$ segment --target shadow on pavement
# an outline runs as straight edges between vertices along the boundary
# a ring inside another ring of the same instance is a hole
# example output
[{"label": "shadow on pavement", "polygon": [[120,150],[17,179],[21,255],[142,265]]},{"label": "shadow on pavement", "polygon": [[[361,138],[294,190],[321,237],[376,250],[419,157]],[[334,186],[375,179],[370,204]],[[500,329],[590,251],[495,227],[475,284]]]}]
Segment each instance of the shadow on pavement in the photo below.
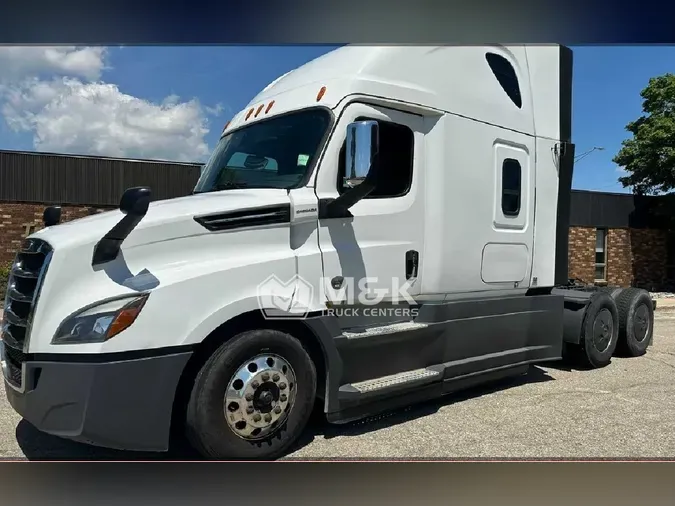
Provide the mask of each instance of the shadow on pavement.
[{"label": "shadow on pavement", "polygon": [[[476,387],[432,401],[419,404],[403,409],[343,425],[328,424],[319,409],[315,413],[309,427],[298,443],[290,449],[289,454],[310,444],[317,436],[329,439],[338,436],[358,436],[417,419],[435,413],[442,407],[464,400],[474,398],[526,384],[550,381],[555,380],[540,368],[532,365],[528,374]],[[99,460],[130,461],[149,460],[153,461],[164,460],[202,460],[183,440],[175,440],[169,452],[162,453],[146,452],[135,452],[105,449],[74,442],[41,432],[23,419],[16,428],[16,440],[28,460]]]},{"label": "shadow on pavement", "polygon": [[403,409],[386,413],[343,425],[335,425],[319,421],[319,414],[316,415],[317,421],[305,433],[298,443],[288,453],[297,451],[311,443],[316,436],[330,439],[334,437],[357,436],[376,431],[434,414],[442,407],[466,400],[479,397],[526,384],[553,381],[552,377],[547,374],[545,370],[535,366],[531,366],[527,374],[515,377],[488,383],[452,394],[434,400],[413,405]]}]

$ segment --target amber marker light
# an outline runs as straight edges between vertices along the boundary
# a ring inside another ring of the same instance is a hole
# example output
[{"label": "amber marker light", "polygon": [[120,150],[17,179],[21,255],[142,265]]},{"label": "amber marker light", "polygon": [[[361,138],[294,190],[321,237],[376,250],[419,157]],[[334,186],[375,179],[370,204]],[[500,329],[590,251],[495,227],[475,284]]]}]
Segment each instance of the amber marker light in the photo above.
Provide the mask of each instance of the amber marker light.
[{"label": "amber marker light", "polygon": [[318,102],[322,99],[326,91],[326,87],[324,85],[319,91],[317,95],[316,100]]},{"label": "amber marker light", "polygon": [[106,340],[111,338],[130,327],[134,322],[140,313],[148,297],[142,297],[135,300],[126,306],[118,312],[110,326],[106,335]]}]

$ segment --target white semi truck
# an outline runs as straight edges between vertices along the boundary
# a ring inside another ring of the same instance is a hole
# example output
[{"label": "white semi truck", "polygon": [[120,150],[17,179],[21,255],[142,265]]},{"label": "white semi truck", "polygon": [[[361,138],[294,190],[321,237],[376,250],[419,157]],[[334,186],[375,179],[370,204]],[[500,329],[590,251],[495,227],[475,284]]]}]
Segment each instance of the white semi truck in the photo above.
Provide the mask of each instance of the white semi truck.
[{"label": "white semi truck", "polygon": [[329,422],[344,423],[488,381],[528,372],[529,365],[562,358],[564,348],[579,355],[593,368],[607,365],[618,346],[631,356],[643,355],[652,338],[654,304],[647,292],[636,289],[598,289],[570,284],[567,272],[568,214],[574,152],[571,136],[572,53],[566,47],[485,45],[468,47],[341,47],[275,80],[227,125],[191,196],[152,203],[149,188],[131,188],[122,196],[119,209],[59,225],[59,207],[45,210],[45,228],[27,238],[12,268],[4,309],[2,360],[7,396],[15,411],[44,432],[100,446],[133,450],[167,451],[172,429],[180,429],[205,457],[219,459],[267,459],[279,457],[299,438],[318,399]]}]

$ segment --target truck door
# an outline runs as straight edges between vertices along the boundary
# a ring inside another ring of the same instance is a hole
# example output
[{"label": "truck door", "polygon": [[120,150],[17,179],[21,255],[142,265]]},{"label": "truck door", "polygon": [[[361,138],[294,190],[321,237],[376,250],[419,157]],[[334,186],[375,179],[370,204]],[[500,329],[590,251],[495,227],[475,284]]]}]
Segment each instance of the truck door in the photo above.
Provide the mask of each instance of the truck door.
[{"label": "truck door", "polygon": [[492,226],[487,235],[482,254],[481,277],[484,283],[497,289],[504,287],[528,288],[530,284],[534,238],[534,211],[535,173],[533,161],[534,142],[530,137],[510,131],[508,136],[503,133],[503,137],[494,141],[493,148],[494,187],[492,213]]},{"label": "truck door", "polygon": [[[337,198],[344,189],[342,185],[345,163],[345,143],[347,124],[357,120],[376,120],[379,125],[379,163],[383,174],[382,183],[367,197],[355,204],[350,210],[352,218],[319,219],[319,244],[323,261],[325,294],[329,303],[346,302],[350,290],[379,298],[385,305],[397,297],[396,287],[409,283],[406,293],[413,297],[420,294],[420,265],[423,261],[424,219],[424,149],[424,122],[422,116],[354,102],[346,108],[339,119],[332,139],[323,159],[316,180],[316,191],[319,199]],[[389,313],[394,320],[401,320],[401,313]],[[342,280],[342,291],[337,290]],[[361,281],[361,289],[356,286]]]}]

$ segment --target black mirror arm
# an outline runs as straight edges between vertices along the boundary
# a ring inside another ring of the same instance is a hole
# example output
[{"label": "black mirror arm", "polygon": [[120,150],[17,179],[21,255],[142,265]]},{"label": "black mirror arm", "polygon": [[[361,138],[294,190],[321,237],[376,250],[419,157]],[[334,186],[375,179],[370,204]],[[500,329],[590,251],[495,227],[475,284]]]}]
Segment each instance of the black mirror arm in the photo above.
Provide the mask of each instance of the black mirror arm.
[{"label": "black mirror arm", "polygon": [[98,242],[95,248],[92,263],[94,265],[102,264],[115,259],[120,251],[120,246],[128,235],[138,224],[143,218],[143,216],[127,214]]},{"label": "black mirror arm", "polygon": [[121,246],[124,241],[144,217],[148,210],[151,193],[150,189],[145,187],[131,188],[124,192],[120,202],[120,211],[125,214],[120,221],[114,225],[96,245],[94,249],[92,260],[92,266],[103,264],[113,260],[118,256]]}]

